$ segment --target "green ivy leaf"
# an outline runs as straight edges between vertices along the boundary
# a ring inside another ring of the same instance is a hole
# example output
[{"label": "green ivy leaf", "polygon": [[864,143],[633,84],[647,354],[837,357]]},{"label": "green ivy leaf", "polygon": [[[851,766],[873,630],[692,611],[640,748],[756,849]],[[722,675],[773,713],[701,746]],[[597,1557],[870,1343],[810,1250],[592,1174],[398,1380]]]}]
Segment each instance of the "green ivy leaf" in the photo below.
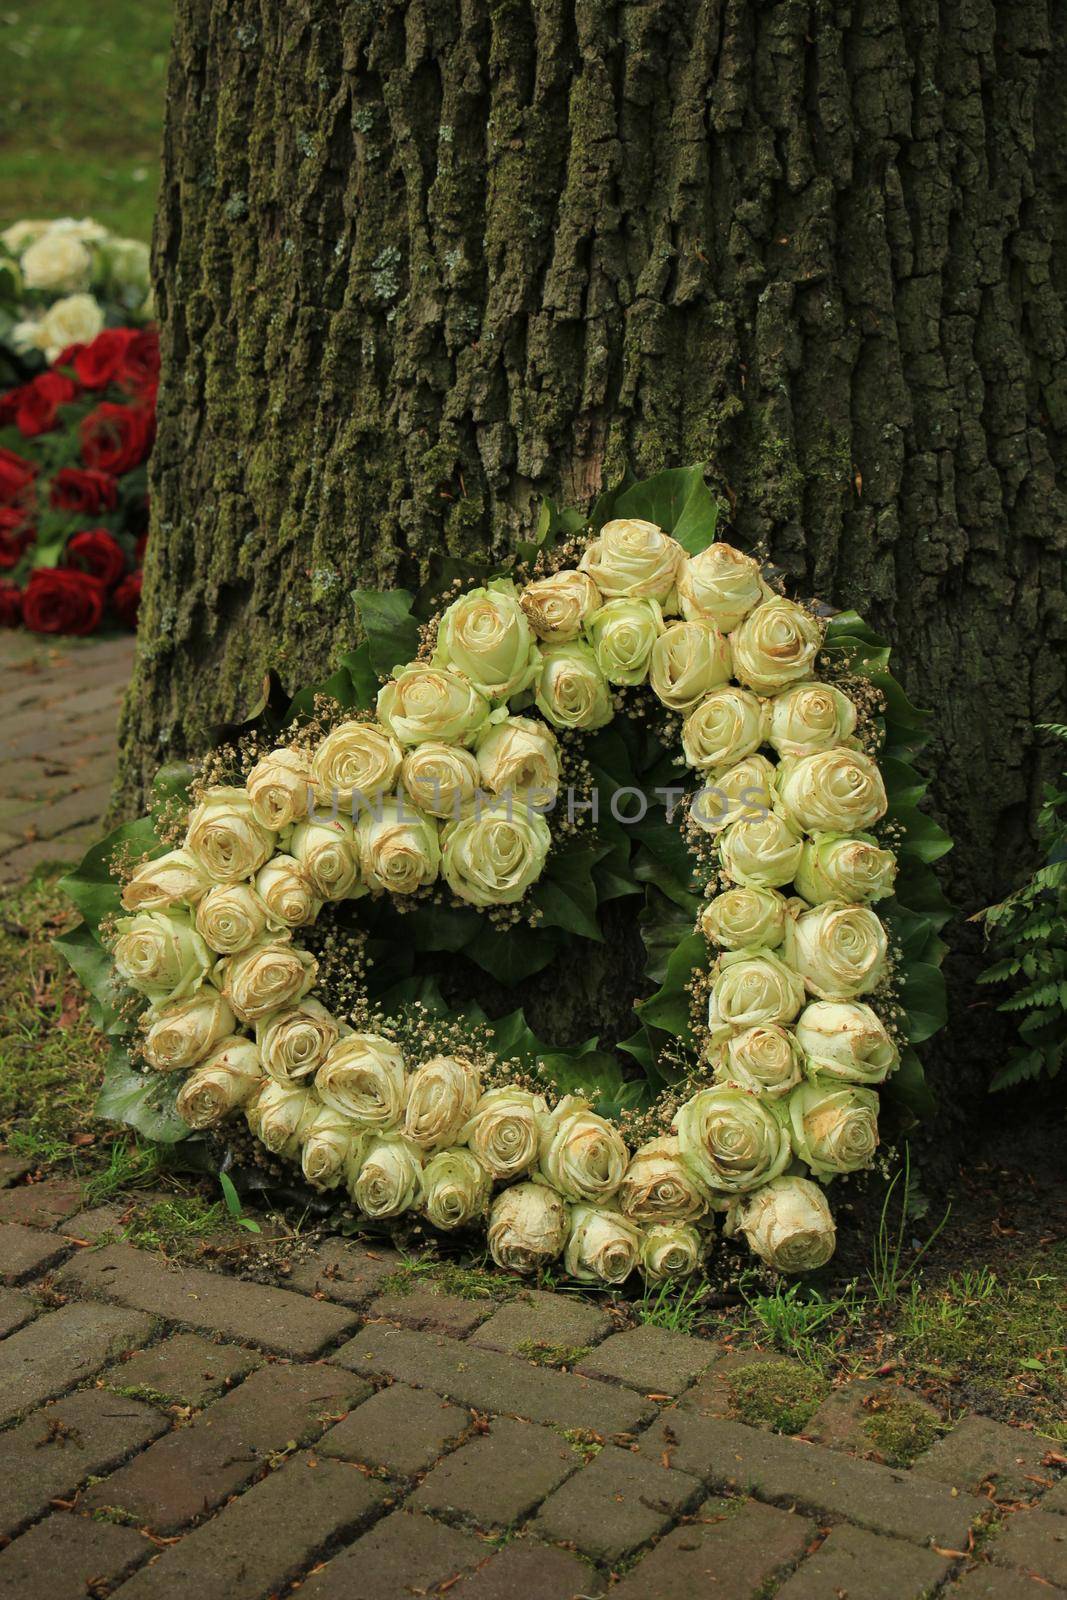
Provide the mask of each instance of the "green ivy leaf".
[{"label": "green ivy leaf", "polygon": [[419,643],[419,624],[412,612],[415,597],[403,588],[388,591],[358,590],[353,595],[360,622],[365,632],[370,666],[380,678],[388,678],[396,667],[407,664],[415,657]]},{"label": "green ivy leaf", "polygon": [[530,903],[542,913],[542,926],[554,927],[600,943],[603,937],[596,916],[597,892],[592,870],[607,852],[605,847],[578,845],[563,849],[550,856],[542,875],[530,892]]},{"label": "green ivy leaf", "polygon": [[719,512],[719,505],[705,484],[703,468],[699,466],[666,470],[623,490],[615,500],[611,514],[613,518],[629,517],[653,522],[670,534],[692,555],[699,553],[714,541]]},{"label": "green ivy leaf", "polygon": [[121,1016],[118,1008],[124,992],[117,980],[110,953],[96,939],[87,923],[83,922],[69,932],[53,939],[53,943],[91,996],[90,1015],[93,1024],[103,1032],[113,1036],[127,1031],[129,1025]]},{"label": "green ivy leaf", "polygon": [[944,1026],[947,1020],[947,1004],[944,978],[938,967],[926,962],[905,962],[902,969],[902,989],[901,1002],[905,1012],[905,1034],[910,1043],[915,1044],[926,1040]]},{"label": "green ivy leaf", "polygon": [[548,965],[559,952],[562,944],[559,934],[551,930],[532,929],[520,923],[503,932],[483,918],[481,931],[465,948],[465,954],[499,982],[509,987],[516,985]]},{"label": "green ivy leaf", "polygon": [[112,1052],[95,1106],[96,1115],[107,1120],[131,1126],[145,1137],[164,1144],[176,1143],[189,1135],[190,1130],[174,1109],[183,1075],[164,1073],[141,1074],[131,1068],[124,1050],[117,1048]]},{"label": "green ivy leaf", "polygon": [[637,1003],[635,1008],[642,1022],[649,1024],[686,1041],[691,1041],[690,997],[685,987],[694,971],[708,962],[706,942],[701,934],[691,933],[678,944],[668,961],[666,974],[661,988],[647,1000]]},{"label": "green ivy leaf", "polygon": [[77,907],[94,933],[104,919],[121,913],[121,889],[111,872],[112,860],[118,850],[127,848],[134,859],[141,856],[156,857],[165,853],[169,847],[158,841],[151,817],[143,817],[121,825],[90,847],[77,867],[59,880],[59,888]]}]

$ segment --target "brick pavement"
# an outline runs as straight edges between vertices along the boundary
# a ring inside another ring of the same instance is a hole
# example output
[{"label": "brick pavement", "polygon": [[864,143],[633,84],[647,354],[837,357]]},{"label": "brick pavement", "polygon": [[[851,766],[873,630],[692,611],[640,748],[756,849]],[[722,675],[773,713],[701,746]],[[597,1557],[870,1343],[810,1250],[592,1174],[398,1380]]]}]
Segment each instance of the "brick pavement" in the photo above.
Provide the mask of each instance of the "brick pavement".
[{"label": "brick pavement", "polygon": [[[849,1429],[789,1438],[741,1423],[717,1400],[732,1362],[714,1343],[647,1326],[621,1330],[595,1302],[529,1290],[503,1303],[382,1285],[399,1259],[385,1247],[337,1239],[305,1244],[282,1289],[200,1268],[179,1268],[119,1240],[84,1241],[70,1184],[51,1179],[28,1188],[16,1163],[0,1200],[0,1271],[8,1276],[0,1345],[0,1595],[45,1600],[116,1594],[126,1600],[263,1600],[292,1593],[315,1600],[405,1600],[413,1594],[468,1600],[573,1600],[610,1594],[628,1600],[714,1595],[715,1600],[917,1600],[934,1595],[970,1600],[1066,1600],[1067,1504],[1051,1440],[978,1417],[964,1417],[907,1471],[852,1454]],[[542,1365],[552,1350],[574,1351],[575,1368]]]},{"label": "brick pavement", "polygon": [[96,835],[100,818],[109,801],[115,761],[115,733],[122,695],[131,675],[135,641],[128,635],[98,640],[59,639],[54,641],[12,630],[0,631],[0,884],[19,882],[45,861],[78,859]]}]

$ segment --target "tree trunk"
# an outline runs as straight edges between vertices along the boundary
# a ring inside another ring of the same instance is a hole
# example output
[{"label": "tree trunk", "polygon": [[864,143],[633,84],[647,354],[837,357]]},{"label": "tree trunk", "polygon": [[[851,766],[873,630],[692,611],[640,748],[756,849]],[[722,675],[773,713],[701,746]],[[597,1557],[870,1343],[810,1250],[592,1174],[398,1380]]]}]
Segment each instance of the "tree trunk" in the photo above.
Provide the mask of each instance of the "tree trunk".
[{"label": "tree trunk", "polygon": [[431,550],[502,553],[530,524],[540,495],[582,505],[628,462],[638,474],[703,459],[739,542],[766,549],[798,592],[857,608],[891,637],[912,698],[935,709],[936,805],[957,839],[946,886],[968,911],[1006,889],[1025,854],[1038,777],[1034,721],[1064,717],[1064,502],[1058,482],[1066,429],[1067,81],[1063,8],[1041,0],[645,0],[177,0],[155,262],[165,364],[153,474],[153,526],[138,667],[125,712],[123,782],[130,801],[163,755],[198,750],[209,726],[254,701],[267,666],[293,686],[319,675],[354,636],[352,587],[412,580]]}]

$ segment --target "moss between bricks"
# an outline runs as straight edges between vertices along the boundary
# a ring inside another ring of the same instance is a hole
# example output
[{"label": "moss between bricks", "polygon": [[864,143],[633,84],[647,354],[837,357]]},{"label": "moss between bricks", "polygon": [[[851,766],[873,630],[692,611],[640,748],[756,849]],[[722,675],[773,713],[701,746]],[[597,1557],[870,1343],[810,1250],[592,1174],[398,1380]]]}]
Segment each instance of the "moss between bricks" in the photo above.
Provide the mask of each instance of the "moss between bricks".
[{"label": "moss between bricks", "polygon": [[592,1347],[585,1345],[568,1346],[551,1344],[545,1341],[528,1339],[518,1343],[517,1353],[537,1365],[556,1368],[573,1367],[589,1353]]},{"label": "moss between bricks", "polygon": [[734,1412],[740,1420],[751,1425],[766,1427],[783,1434],[797,1433],[804,1427],[828,1391],[828,1384],[817,1374],[791,1361],[752,1364],[736,1368],[728,1376],[727,1383]]},{"label": "moss between bricks", "polygon": [[908,1467],[933,1444],[943,1430],[925,1407],[905,1398],[891,1397],[876,1408],[871,1408],[863,1423],[864,1430],[880,1454],[890,1466]]},{"label": "moss between bricks", "polygon": [[480,1268],[463,1266],[457,1263],[432,1260],[420,1260],[406,1263],[380,1281],[379,1294],[408,1295],[422,1288],[434,1294],[446,1294],[473,1300],[500,1300],[512,1298],[523,1286]]}]

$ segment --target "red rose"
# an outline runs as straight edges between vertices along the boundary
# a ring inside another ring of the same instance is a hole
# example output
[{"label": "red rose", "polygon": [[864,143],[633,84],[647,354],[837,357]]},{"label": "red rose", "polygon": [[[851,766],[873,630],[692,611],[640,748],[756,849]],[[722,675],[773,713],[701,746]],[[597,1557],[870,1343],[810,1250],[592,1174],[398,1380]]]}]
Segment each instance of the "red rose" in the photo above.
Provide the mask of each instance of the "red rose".
[{"label": "red rose", "polygon": [[22,593],[16,584],[0,580],[0,626],[15,627],[19,625],[22,619]]},{"label": "red rose", "polygon": [[58,408],[76,398],[77,386],[70,378],[55,372],[46,372],[22,387],[15,421],[24,437],[31,438],[55,428],[58,420]]},{"label": "red rose", "polygon": [[18,507],[0,507],[0,570],[9,570],[16,566],[26,548],[34,541],[34,530],[25,510]]},{"label": "red rose", "polygon": [[135,393],[154,399],[160,368],[160,357],[158,331],[153,327],[133,335],[126,347],[115,379],[121,387]]},{"label": "red rose", "polygon": [[22,498],[36,475],[36,466],[11,451],[0,447],[0,505],[12,505]]},{"label": "red rose", "polygon": [[21,385],[11,389],[0,395],[0,427],[5,427],[14,424],[27,385]]},{"label": "red rose", "polygon": [[76,533],[67,543],[64,556],[65,565],[86,573],[100,582],[107,590],[119,582],[126,570],[126,558],[120,546],[110,532],[103,528]]},{"label": "red rose", "polygon": [[52,363],[52,369],[73,369],[75,360],[79,352],[85,348],[84,343],[74,343],[64,348]]},{"label": "red rose", "polygon": [[80,431],[83,461],[87,467],[119,476],[137,466],[147,455],[151,446],[155,420],[140,407],[104,402],[82,420]]},{"label": "red rose", "polygon": [[95,470],[66,467],[59,470],[53,478],[50,493],[50,504],[53,509],[91,513],[114,510],[118,500],[118,483],[109,474]]},{"label": "red rose", "polygon": [[99,626],[104,610],[106,596],[103,586],[95,579],[84,573],[67,569],[40,567],[32,571],[22,598],[23,621],[28,629],[37,633],[87,635]]},{"label": "red rose", "polygon": [[89,344],[81,348],[72,361],[79,381],[88,389],[102,389],[116,379],[130,343],[138,338],[136,331],[128,328],[110,328],[104,330]]},{"label": "red rose", "polygon": [[117,587],[111,595],[111,605],[120,622],[131,630],[136,630],[142,584],[142,572],[138,570],[128,575]]}]

